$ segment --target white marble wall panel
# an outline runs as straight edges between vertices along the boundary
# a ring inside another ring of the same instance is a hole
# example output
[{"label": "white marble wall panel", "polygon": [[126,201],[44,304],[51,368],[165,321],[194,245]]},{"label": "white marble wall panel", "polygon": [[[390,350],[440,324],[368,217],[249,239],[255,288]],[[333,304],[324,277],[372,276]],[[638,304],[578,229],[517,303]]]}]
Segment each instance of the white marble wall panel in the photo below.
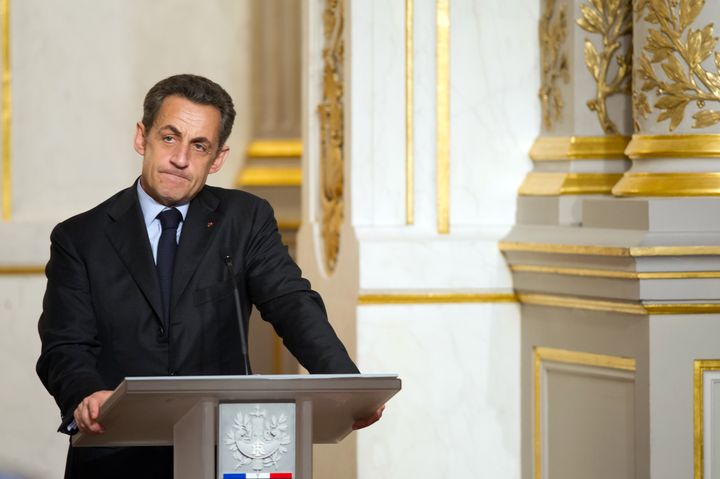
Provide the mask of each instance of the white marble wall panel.
[{"label": "white marble wall panel", "polygon": [[412,23],[414,48],[413,69],[413,153],[415,173],[413,183],[414,211],[414,228],[430,232],[436,231],[437,208],[436,203],[436,125],[436,29],[435,0],[414,0],[413,22]]},{"label": "white marble wall panel", "polygon": [[481,234],[477,230],[459,231],[447,236],[437,236],[421,233],[416,234],[387,228],[382,230],[361,229],[357,232],[360,246],[360,284],[362,289],[421,289],[482,289],[512,291],[512,279],[505,262],[497,247],[497,241],[506,230],[499,228],[486,228]]},{"label": "white marble wall panel", "polygon": [[455,225],[511,225],[514,219],[517,189],[525,174],[532,167],[527,153],[540,129],[540,108],[537,96],[539,85],[539,50],[537,46],[537,29],[540,1],[509,2],[502,0],[459,0],[451,2],[450,10],[451,53],[450,57],[451,71],[451,231]]},{"label": "white marble wall panel", "polygon": [[405,15],[404,0],[368,0],[361,2],[348,2],[346,27],[350,46],[346,54],[348,86],[346,90],[346,101],[350,108],[346,115],[348,122],[346,129],[349,142],[346,146],[346,158],[352,162],[351,172],[358,175],[356,180],[345,183],[353,196],[352,220],[354,224],[400,225],[405,223],[405,92],[404,37]]},{"label": "white marble wall panel", "polygon": [[52,398],[48,395],[35,373],[35,365],[40,349],[37,326],[45,284],[44,276],[35,275],[15,277],[0,277],[0,361],[0,462],[0,474],[13,472],[26,474],[28,478],[41,478],[58,479],[62,477],[67,449],[67,437],[56,432],[60,422],[60,414]]},{"label": "white marble wall panel", "polygon": [[358,477],[362,479],[380,477],[486,477],[510,479],[519,477],[519,315],[516,305],[481,304],[447,305],[362,306],[358,308],[358,365],[364,372],[396,372],[403,380],[403,390],[389,402],[383,419],[371,428],[358,432]]}]

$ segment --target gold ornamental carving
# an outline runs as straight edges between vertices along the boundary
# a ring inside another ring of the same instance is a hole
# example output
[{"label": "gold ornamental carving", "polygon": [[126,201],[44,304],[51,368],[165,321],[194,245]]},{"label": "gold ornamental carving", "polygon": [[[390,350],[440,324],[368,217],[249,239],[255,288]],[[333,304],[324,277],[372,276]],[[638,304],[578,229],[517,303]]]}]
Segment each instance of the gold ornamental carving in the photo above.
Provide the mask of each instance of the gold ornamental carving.
[{"label": "gold ornamental carving", "polygon": [[539,93],[543,117],[543,125],[547,130],[551,130],[554,122],[558,121],[561,117],[564,104],[558,82],[561,78],[566,84],[570,81],[569,67],[566,41],[567,37],[567,18],[565,4],[556,9],[556,0],[545,0],[543,12],[539,24],[539,35],[541,67],[541,87]]},{"label": "gold ornamental carving", "polygon": [[[670,120],[669,131],[673,131],[684,120],[686,106],[694,101],[700,111],[694,114],[692,128],[704,128],[720,123],[720,111],[705,108],[708,102],[720,102],[720,53],[715,51],[717,40],[713,35],[713,24],[709,23],[698,29],[690,28],[705,6],[705,0],[636,0],[635,15],[655,27],[649,29],[643,51],[639,56],[639,63],[636,74],[641,84],[635,100],[635,113],[647,119],[651,111],[646,93],[654,90],[657,100],[653,106],[659,113],[657,122]],[[714,68],[714,72],[709,67],[710,63]]]},{"label": "gold ornamental carving", "polygon": [[344,0],[327,0],[323,14],[324,34],[322,90],[322,100],[318,107],[320,130],[320,173],[321,207],[322,211],[321,228],[325,266],[328,272],[334,271],[339,251],[340,233],[344,212],[344,89],[343,76],[344,54]]},{"label": "gold ornamental carving", "polygon": [[[617,127],[609,117],[607,110],[607,98],[619,94],[629,95],[631,91],[632,45],[630,38],[632,34],[632,12],[630,0],[589,0],[586,4],[580,5],[582,16],[575,22],[586,32],[598,35],[602,41],[602,48],[599,52],[589,38],[584,39],[584,56],[586,65],[596,83],[596,97],[587,102],[588,108],[596,113],[601,126],[606,134],[613,135],[619,134]],[[611,74],[613,64],[617,64],[617,69]]]}]

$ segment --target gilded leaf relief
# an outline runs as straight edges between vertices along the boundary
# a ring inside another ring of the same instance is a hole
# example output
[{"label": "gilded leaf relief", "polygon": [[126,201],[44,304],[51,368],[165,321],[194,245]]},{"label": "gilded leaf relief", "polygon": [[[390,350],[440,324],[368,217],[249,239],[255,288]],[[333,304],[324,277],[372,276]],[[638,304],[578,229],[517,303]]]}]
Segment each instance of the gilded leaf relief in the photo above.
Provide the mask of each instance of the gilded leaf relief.
[{"label": "gilded leaf relief", "polygon": [[[601,40],[602,49],[598,51],[590,39],[584,38],[584,56],[586,65],[596,83],[596,97],[587,102],[588,108],[596,113],[604,132],[608,134],[618,134],[619,132],[615,124],[609,117],[607,109],[607,98],[619,94],[631,94],[631,85],[632,51],[630,38],[632,33],[632,12],[629,0],[592,0],[580,6],[582,15],[576,22],[586,32],[598,35]],[[613,62],[618,66],[611,75]]]},{"label": "gilded leaf relief", "polygon": [[323,16],[325,45],[323,49],[323,80],[322,101],[318,107],[321,141],[320,155],[322,220],[321,225],[325,265],[328,272],[332,272],[335,267],[339,250],[340,228],[343,221],[344,209],[344,92],[343,76],[344,54],[344,29],[343,0],[327,0]]},{"label": "gilded leaf relief", "polygon": [[645,92],[654,91],[656,96],[655,109],[660,110],[657,122],[670,120],[669,131],[673,131],[683,121],[687,105],[693,101],[700,110],[694,114],[692,128],[705,128],[720,122],[720,112],[705,108],[707,102],[720,102],[720,55],[716,52],[717,38],[713,36],[713,24],[709,23],[699,29],[690,28],[705,6],[705,0],[638,0],[635,8],[637,16],[645,13],[644,20],[656,27],[649,30],[643,52],[639,57],[637,77],[642,83],[640,90],[642,94],[635,103],[636,112],[645,118],[649,117],[650,109]]},{"label": "gilded leaf relief", "polygon": [[543,115],[543,125],[547,130],[551,130],[554,122],[560,119],[564,104],[557,80],[562,79],[567,84],[570,80],[568,58],[566,49],[567,29],[567,18],[564,4],[556,10],[556,0],[545,0],[544,9],[539,24],[539,37],[542,74],[541,79],[541,87],[539,93]]}]

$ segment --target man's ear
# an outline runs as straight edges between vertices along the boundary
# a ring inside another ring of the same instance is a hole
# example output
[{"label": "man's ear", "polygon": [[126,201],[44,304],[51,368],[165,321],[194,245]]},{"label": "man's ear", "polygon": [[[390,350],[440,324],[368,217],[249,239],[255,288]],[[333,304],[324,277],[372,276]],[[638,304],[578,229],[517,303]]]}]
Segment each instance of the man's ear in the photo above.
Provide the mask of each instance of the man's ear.
[{"label": "man's ear", "polygon": [[143,122],[138,122],[136,125],[136,131],[134,141],[134,147],[135,151],[142,156],[144,156],[145,148],[145,128]]},{"label": "man's ear", "polygon": [[209,173],[215,173],[219,171],[222,167],[229,152],[229,147],[223,146],[221,150],[219,151],[210,168]]}]

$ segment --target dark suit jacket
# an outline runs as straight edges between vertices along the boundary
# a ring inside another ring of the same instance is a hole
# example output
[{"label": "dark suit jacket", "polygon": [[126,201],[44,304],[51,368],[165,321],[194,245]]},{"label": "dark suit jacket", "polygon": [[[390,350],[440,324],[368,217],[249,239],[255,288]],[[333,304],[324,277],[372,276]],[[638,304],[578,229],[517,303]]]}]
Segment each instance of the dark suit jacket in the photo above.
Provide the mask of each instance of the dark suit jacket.
[{"label": "dark suit jacket", "polygon": [[357,369],[330,325],[321,298],[311,288],[281,242],[272,210],[267,202],[245,192],[205,186],[191,203],[183,226],[175,262],[169,328],[163,326],[160,290],[151,250],[136,191],[134,185],[89,211],[69,219],[56,227],[51,234],[51,257],[46,269],[48,280],[39,327],[43,350],[36,366],[38,375],[59,406],[65,425],[71,421],[73,410],[83,398],[95,391],[115,388],[126,376],[243,374],[239,341],[239,330],[234,309],[232,282],[223,260],[225,256],[232,256],[246,326],[252,304],[256,306],[264,319],[272,324],[286,346],[311,373],[357,373]]}]

